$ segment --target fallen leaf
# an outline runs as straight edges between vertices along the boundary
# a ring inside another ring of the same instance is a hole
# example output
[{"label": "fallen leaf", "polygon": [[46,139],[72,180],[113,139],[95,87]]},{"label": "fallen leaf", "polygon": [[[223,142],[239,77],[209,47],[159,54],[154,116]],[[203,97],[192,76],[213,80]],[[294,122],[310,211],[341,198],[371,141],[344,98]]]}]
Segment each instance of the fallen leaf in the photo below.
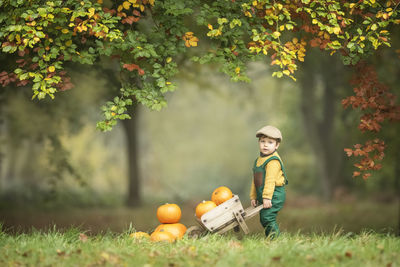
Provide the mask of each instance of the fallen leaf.
[{"label": "fallen leaf", "polygon": [[275,256],[271,258],[273,259],[271,260],[276,261],[280,261],[281,260],[281,256]]},{"label": "fallen leaf", "polygon": [[306,260],[311,261],[315,261],[315,258],[311,255],[306,255]]},{"label": "fallen leaf", "polygon": [[87,242],[88,240],[88,236],[82,233],[80,233],[79,236],[79,240],[83,242]]},{"label": "fallen leaf", "polygon": [[232,248],[238,249],[242,249],[242,247],[243,247],[241,243],[237,241],[230,241],[228,244],[229,247]]},{"label": "fallen leaf", "polygon": [[65,256],[66,252],[65,254],[65,251],[60,251],[62,250],[58,249],[56,251],[59,257],[60,256]]},{"label": "fallen leaf", "polygon": [[352,258],[352,253],[349,251],[348,250],[345,254],[346,257],[351,258]]}]

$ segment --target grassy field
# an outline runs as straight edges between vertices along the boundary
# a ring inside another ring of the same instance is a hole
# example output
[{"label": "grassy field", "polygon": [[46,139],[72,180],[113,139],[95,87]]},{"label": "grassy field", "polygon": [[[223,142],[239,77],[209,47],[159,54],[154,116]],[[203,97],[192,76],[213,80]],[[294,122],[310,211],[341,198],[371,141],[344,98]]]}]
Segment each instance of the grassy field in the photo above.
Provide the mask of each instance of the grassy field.
[{"label": "grassy field", "polygon": [[[278,214],[278,222],[282,231],[294,234],[299,232],[304,233],[332,233],[338,228],[347,233],[359,233],[366,230],[381,233],[397,233],[399,218],[399,206],[398,202],[382,203],[370,201],[354,201],[325,203],[314,200],[302,203],[292,201]],[[108,208],[63,208],[47,210],[43,209],[28,209],[24,207],[0,210],[0,222],[8,232],[30,232],[32,228],[46,230],[56,225],[58,231],[75,226],[94,234],[110,230],[114,232],[122,232],[132,224],[136,230],[151,232],[159,223],[156,216],[156,212],[159,202],[132,209],[122,207]],[[188,227],[197,224],[194,218],[194,211],[197,203],[184,203],[180,205],[182,209],[182,217],[181,222]],[[247,222],[252,233],[259,233],[263,231],[257,215]]]},{"label": "grassy field", "polygon": [[35,231],[28,234],[9,235],[3,231],[0,232],[0,266],[138,266],[366,266],[400,266],[400,239],[390,234],[379,234],[371,232],[366,232],[355,235],[338,232],[330,234],[283,234],[277,239],[271,241],[260,234],[242,235],[238,234],[218,235],[207,235],[198,239],[184,238],[174,243],[155,243],[146,239],[135,240],[129,237],[130,230],[119,234],[109,232],[81,237],[82,232],[76,227],[62,233],[56,230],[44,232]]}]

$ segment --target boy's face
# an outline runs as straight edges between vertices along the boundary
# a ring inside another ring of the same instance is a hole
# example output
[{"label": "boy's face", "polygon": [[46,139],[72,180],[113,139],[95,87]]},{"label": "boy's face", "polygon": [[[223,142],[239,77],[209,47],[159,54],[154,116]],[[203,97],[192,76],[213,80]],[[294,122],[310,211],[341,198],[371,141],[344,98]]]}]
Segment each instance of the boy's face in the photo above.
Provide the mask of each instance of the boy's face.
[{"label": "boy's face", "polygon": [[259,138],[259,144],[260,152],[263,154],[267,155],[273,153],[279,146],[279,141],[278,143],[275,139],[264,136]]}]

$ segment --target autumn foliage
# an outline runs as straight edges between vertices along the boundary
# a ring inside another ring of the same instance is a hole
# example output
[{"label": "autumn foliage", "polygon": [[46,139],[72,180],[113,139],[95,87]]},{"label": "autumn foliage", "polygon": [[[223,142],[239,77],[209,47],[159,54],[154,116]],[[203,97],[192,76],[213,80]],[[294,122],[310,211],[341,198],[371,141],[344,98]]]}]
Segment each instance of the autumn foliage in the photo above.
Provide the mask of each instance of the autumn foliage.
[{"label": "autumn foliage", "polygon": [[[354,94],[341,101],[345,109],[350,106],[354,109],[360,109],[363,114],[360,119],[358,127],[362,132],[372,132],[377,133],[382,129],[382,124],[386,121],[392,122],[400,120],[400,107],[396,103],[396,96],[391,93],[387,86],[379,82],[376,72],[373,67],[363,62],[357,65],[355,74],[351,82],[354,87]],[[378,138],[367,141],[364,145],[356,144],[353,149],[349,148],[344,149],[348,156],[352,156],[361,157],[361,160],[353,165],[360,170],[353,172],[353,177],[361,175],[365,180],[372,174],[368,171],[374,170],[378,170],[383,166],[379,163],[384,157],[385,142]]]},{"label": "autumn foliage", "polygon": [[[118,120],[130,119],[126,108],[136,102],[142,104],[153,110],[159,110],[166,106],[165,94],[175,90],[175,85],[171,80],[178,71],[179,57],[200,44],[200,35],[186,26],[196,24],[204,31],[210,49],[205,49],[191,60],[202,63],[218,63],[221,71],[231,76],[233,81],[250,81],[246,74],[246,63],[256,60],[266,61],[273,67],[272,77],[289,77],[296,81],[296,71],[304,60],[310,47],[316,47],[331,54],[339,53],[345,65],[357,66],[354,95],[344,100],[342,105],[361,109],[363,113],[359,127],[363,131],[379,132],[383,121],[398,121],[399,112],[393,95],[378,80],[374,71],[370,68],[358,63],[383,46],[390,47],[393,28],[400,24],[399,0],[374,1],[370,0],[349,2],[333,0],[323,1],[306,0],[282,1],[258,0],[217,0],[207,3],[198,0],[188,1],[183,0],[167,1],[146,0],[90,1],[55,0],[44,3],[40,1],[0,1],[0,46],[3,53],[9,55],[14,64],[0,71],[0,84],[6,86],[12,83],[32,86],[33,98],[43,99],[49,96],[54,99],[56,92],[72,88],[72,84],[65,70],[65,63],[95,64],[102,56],[118,62],[121,88],[116,96],[102,107],[104,119],[96,125],[103,131],[111,130]],[[357,166],[356,176],[365,171],[379,169],[380,165],[375,164],[383,157],[384,141],[376,140],[346,150],[348,155],[365,157]]]}]

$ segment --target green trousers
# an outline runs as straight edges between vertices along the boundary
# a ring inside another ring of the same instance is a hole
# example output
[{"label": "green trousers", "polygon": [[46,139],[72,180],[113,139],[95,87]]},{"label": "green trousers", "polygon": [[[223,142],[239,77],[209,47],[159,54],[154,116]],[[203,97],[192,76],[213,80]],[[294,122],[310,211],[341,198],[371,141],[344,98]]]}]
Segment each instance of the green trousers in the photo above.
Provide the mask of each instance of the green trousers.
[{"label": "green trousers", "polygon": [[[275,187],[272,200],[272,207],[267,209],[260,209],[260,221],[262,225],[265,229],[265,235],[274,238],[279,236],[280,232],[279,227],[276,221],[277,214],[282,208],[286,199],[286,195],[284,186]],[[256,189],[257,195],[257,201],[262,204],[263,202],[262,197],[262,193],[263,187],[261,186]]]}]

